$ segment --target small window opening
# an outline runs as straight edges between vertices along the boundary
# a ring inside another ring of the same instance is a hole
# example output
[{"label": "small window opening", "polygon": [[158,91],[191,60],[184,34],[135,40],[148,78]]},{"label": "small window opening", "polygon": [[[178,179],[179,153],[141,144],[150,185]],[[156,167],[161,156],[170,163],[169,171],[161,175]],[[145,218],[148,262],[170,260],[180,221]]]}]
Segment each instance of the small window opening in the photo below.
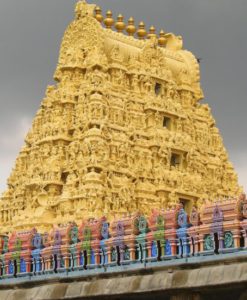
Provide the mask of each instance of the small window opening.
[{"label": "small window opening", "polygon": [[183,243],[182,239],[179,239],[180,251],[180,255],[182,259],[183,256]]},{"label": "small window opening", "polygon": [[68,172],[64,172],[63,174],[62,172],[61,179],[63,182],[64,183],[66,183],[67,178],[69,174]]},{"label": "small window opening", "polygon": [[87,269],[88,259],[87,255],[87,251],[85,250],[83,251],[84,261],[84,269]]},{"label": "small window opening", "polygon": [[70,263],[70,267],[73,271],[74,267],[74,256],[75,255],[71,254]]},{"label": "small window opening", "polygon": [[219,254],[219,241],[218,234],[216,233],[214,233],[214,241],[215,249],[214,250],[215,254]]},{"label": "small window opening", "polygon": [[155,86],[155,93],[157,96],[160,95],[161,91],[161,84],[160,83],[156,83]]},{"label": "small window opening", "polygon": [[190,214],[191,213],[192,205],[192,201],[187,199],[179,199],[180,204],[182,204],[183,208],[187,214]]},{"label": "small window opening", "polygon": [[33,263],[31,260],[30,268],[30,272],[33,273],[35,272],[36,261],[34,258]]},{"label": "small window opening", "polygon": [[119,246],[116,247],[117,257],[117,265],[120,266],[121,257],[120,256],[120,250]]},{"label": "small window opening", "polygon": [[14,263],[14,277],[17,277],[17,271],[18,273],[17,266],[17,262],[15,259],[13,263]]},{"label": "small window opening", "polygon": [[157,257],[157,261],[161,261],[161,254],[162,256],[161,247],[161,243],[158,239],[157,244],[157,255],[158,253]]},{"label": "small window opening", "polygon": [[53,269],[56,274],[57,272],[57,265],[58,267],[57,259],[57,255],[54,255],[53,260]]},{"label": "small window opening", "polygon": [[140,262],[143,262],[143,248],[141,244],[139,244],[139,249],[140,253],[139,258]]},{"label": "small window opening", "polygon": [[164,117],[163,120],[163,127],[169,129],[170,131],[171,127],[171,119],[167,117]]},{"label": "small window opening", "polygon": [[106,263],[105,258],[105,251],[102,249],[101,248],[100,262],[101,265],[105,265],[105,261]]},{"label": "small window opening", "polygon": [[192,249],[192,256],[194,256],[195,252],[195,242],[193,237],[191,237]]},{"label": "small window opening", "polygon": [[243,235],[241,235],[240,240],[240,247],[243,248],[245,247],[245,240]]},{"label": "small window opening", "polygon": [[46,270],[45,269],[45,262],[44,258],[42,258],[41,263],[41,270],[40,271]]},{"label": "small window opening", "polygon": [[0,267],[0,276],[4,275],[3,274],[3,271],[4,265],[2,261],[1,260]]},{"label": "small window opening", "polygon": [[31,273],[32,272],[35,274],[37,270],[37,263],[35,258],[34,258],[31,263],[31,271],[32,269]]},{"label": "small window opening", "polygon": [[181,156],[178,154],[172,153],[171,158],[171,160],[170,165],[174,167],[179,167],[181,163]]}]

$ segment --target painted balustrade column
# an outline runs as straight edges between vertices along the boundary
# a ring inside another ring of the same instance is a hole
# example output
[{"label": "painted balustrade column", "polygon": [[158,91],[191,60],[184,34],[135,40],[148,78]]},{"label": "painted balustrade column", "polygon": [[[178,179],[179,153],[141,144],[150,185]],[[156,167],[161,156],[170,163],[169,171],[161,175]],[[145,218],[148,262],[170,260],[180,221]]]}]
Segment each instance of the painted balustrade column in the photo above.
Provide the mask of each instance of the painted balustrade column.
[{"label": "painted balustrade column", "polygon": [[195,255],[199,255],[198,254],[200,251],[200,243],[199,238],[197,235],[194,239],[195,247]]},{"label": "painted balustrade column", "polygon": [[73,263],[74,267],[78,267],[79,266],[78,261],[78,259],[79,255],[77,251],[73,254]]},{"label": "painted balustrade column", "polygon": [[49,256],[47,259],[47,271],[51,270],[52,264],[52,260]]},{"label": "painted balustrade column", "polygon": [[30,258],[26,260],[26,271],[27,273],[31,273],[31,271],[32,259]]},{"label": "painted balustrade column", "polygon": [[130,253],[130,260],[133,261],[136,259],[135,256],[136,250],[135,246],[135,242],[132,242],[130,245],[129,249]]},{"label": "painted balustrade column", "polygon": [[42,266],[41,264],[42,273],[44,273],[46,269],[45,259],[42,257],[41,258]]},{"label": "painted balustrade column", "polygon": [[32,261],[33,269],[33,273],[39,272],[42,267],[40,269],[41,262],[39,257],[37,257],[34,259],[33,257]]},{"label": "painted balustrade column", "polygon": [[160,244],[161,248],[161,257],[164,257],[165,255],[165,247],[166,243],[165,240],[161,240],[161,246]]},{"label": "painted balustrade column", "polygon": [[240,246],[240,238],[241,236],[240,229],[237,229],[232,231],[234,244],[234,248],[239,248]]},{"label": "painted balustrade column", "polygon": [[35,274],[37,268],[36,264],[39,263],[36,261],[38,260],[32,257],[31,260],[31,264],[32,274]]},{"label": "painted balustrade column", "polygon": [[48,257],[44,257],[44,271],[48,271],[49,270],[49,266]]},{"label": "painted balustrade column", "polygon": [[218,234],[219,240],[219,251],[223,249],[224,249],[224,234],[225,233],[221,232]]},{"label": "painted balustrade column", "polygon": [[112,263],[111,247],[112,246],[107,246],[106,249],[106,254],[108,258],[108,263]]},{"label": "painted balustrade column", "polygon": [[2,270],[2,274],[3,276],[6,275],[6,266],[4,261],[2,267],[1,265]]},{"label": "painted balustrade column", "polygon": [[244,239],[244,247],[247,248],[247,230],[245,227],[243,231],[242,231]]},{"label": "painted balustrade column", "polygon": [[189,238],[187,237],[186,236],[183,240],[183,252],[185,256],[189,256],[191,252],[190,253],[190,248],[188,247],[189,245]]},{"label": "painted balustrade column", "polygon": [[78,251],[76,256],[77,266],[78,268],[80,265],[80,252]]},{"label": "painted balustrade column", "polygon": [[43,272],[43,268],[44,268],[43,264],[42,257],[37,257],[36,259],[35,268],[36,269],[34,269],[36,273],[39,272]]},{"label": "painted balustrade column", "polygon": [[95,248],[94,250],[93,248],[95,259],[95,265],[100,265],[100,249],[99,248]]},{"label": "painted balustrade column", "polygon": [[44,272],[48,270],[48,264],[47,257],[43,257],[43,270]]},{"label": "painted balustrade column", "polygon": [[71,254],[66,253],[64,256],[64,267],[65,269],[69,269],[70,267]]},{"label": "painted balustrade column", "polygon": [[[73,266],[75,266],[74,255],[71,253],[69,253],[68,256],[68,269],[71,270],[72,270]],[[65,264],[66,266],[66,262],[65,260]]]},{"label": "painted balustrade column", "polygon": [[8,262],[6,263],[5,264],[5,275],[9,274],[9,266]]},{"label": "painted balustrade column", "polygon": [[45,272],[47,268],[46,258],[42,256],[42,272]]},{"label": "painted balustrade column", "polygon": [[141,259],[143,256],[142,252],[143,246],[140,244],[137,245],[138,257],[138,261],[141,261]]},{"label": "painted balustrade column", "polygon": [[91,250],[88,250],[87,253],[87,265],[91,265]]},{"label": "painted balustrade column", "polygon": [[144,261],[146,261],[147,257],[147,250],[148,250],[146,246],[146,243],[143,243],[142,246],[142,256]]},{"label": "painted balustrade column", "polygon": [[192,238],[190,235],[189,242],[190,252],[192,255],[193,251],[193,243]]},{"label": "painted balustrade column", "polygon": [[20,259],[18,259],[17,261],[16,259],[17,270],[17,274],[20,274]]},{"label": "painted balustrade column", "polygon": [[152,241],[148,241],[146,245],[148,245],[146,247],[148,254],[148,258],[151,258],[152,256]]},{"label": "painted balustrade column", "polygon": [[[61,267],[61,255],[57,255],[57,269],[60,269]],[[54,256],[53,258],[53,263],[54,261]],[[53,265],[53,270],[54,268],[54,263]]]},{"label": "painted balustrade column", "polygon": [[205,251],[204,250],[204,241],[203,237],[204,237],[201,233],[199,236],[200,251],[201,252]]},{"label": "painted balustrade column", "polygon": [[125,251],[124,246],[120,246],[119,249],[120,247],[120,262],[121,264],[124,260],[124,253]]},{"label": "painted balustrade column", "polygon": [[177,254],[177,239],[174,238],[170,240],[171,250],[171,252],[172,256],[176,256]]}]

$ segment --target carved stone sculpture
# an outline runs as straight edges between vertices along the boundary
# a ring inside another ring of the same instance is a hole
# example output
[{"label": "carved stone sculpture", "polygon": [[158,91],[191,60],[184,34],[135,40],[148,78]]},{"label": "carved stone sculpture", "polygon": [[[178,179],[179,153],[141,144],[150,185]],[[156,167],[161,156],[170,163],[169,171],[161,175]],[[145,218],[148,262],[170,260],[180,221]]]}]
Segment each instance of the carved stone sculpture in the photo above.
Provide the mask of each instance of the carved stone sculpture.
[{"label": "carved stone sculpture", "polygon": [[[148,214],[153,208],[162,209],[173,208],[181,202],[187,210],[193,206],[200,207],[203,203],[206,195],[208,199],[238,195],[241,191],[235,171],[229,161],[218,130],[208,107],[200,103],[203,93],[200,87],[199,66],[193,54],[183,49],[182,37],[163,33],[160,39],[150,30],[149,38],[145,39],[146,34],[144,23],[140,24],[137,34],[140,40],[134,37],[128,26],[129,36],[124,35],[117,24],[118,32],[114,32],[111,28],[114,20],[109,12],[105,23],[107,28],[100,24],[102,20],[97,9],[96,17],[93,12],[94,6],[80,0],[76,6],[76,17],[66,30],[62,43],[58,65],[54,77],[58,84],[47,88],[46,94],[25,141],[25,146],[21,151],[8,181],[8,189],[3,195],[0,202],[1,233],[14,229],[29,229],[35,226],[40,230],[48,230],[54,223],[79,222],[82,218],[105,215],[110,221],[115,216],[123,217],[127,213],[138,211]],[[135,21],[131,19],[132,27]]]}]

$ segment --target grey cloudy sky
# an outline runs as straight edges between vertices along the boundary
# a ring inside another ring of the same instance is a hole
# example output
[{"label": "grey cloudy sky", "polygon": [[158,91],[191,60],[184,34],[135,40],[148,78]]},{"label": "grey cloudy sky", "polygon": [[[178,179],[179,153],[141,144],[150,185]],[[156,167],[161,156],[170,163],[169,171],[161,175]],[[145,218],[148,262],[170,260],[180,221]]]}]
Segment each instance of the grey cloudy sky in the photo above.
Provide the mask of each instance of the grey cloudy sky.
[{"label": "grey cloudy sky", "polygon": [[[154,24],[158,30],[163,28],[168,32],[173,32],[183,36],[185,48],[192,51],[198,57],[202,58],[201,67],[202,86],[205,94],[205,100],[211,107],[215,118],[223,136],[226,147],[239,175],[240,183],[247,189],[247,141],[246,137],[247,127],[246,111],[247,107],[247,0],[102,0],[95,0],[94,3],[99,4],[105,13],[110,8],[115,16],[120,12],[127,18],[133,16],[138,22],[142,20],[149,26]],[[44,95],[46,86],[53,83],[52,77],[56,66],[61,39],[65,29],[73,18],[74,0],[0,0],[0,146],[0,192],[4,189],[7,178],[22,144],[26,133]]]}]

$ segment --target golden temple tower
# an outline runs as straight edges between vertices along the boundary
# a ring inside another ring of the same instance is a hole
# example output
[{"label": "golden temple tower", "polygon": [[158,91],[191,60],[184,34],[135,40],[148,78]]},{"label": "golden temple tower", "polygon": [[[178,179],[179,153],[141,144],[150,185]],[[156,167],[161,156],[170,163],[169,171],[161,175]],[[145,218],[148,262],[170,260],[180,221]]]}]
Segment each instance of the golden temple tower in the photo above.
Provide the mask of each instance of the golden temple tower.
[{"label": "golden temple tower", "polygon": [[138,211],[148,213],[154,208],[160,209],[170,207],[182,202],[189,211],[193,205],[200,206],[205,200],[238,195],[241,191],[238,185],[237,177],[226,151],[208,105],[199,103],[203,96],[200,86],[200,77],[199,64],[193,54],[183,49],[182,37],[162,31],[157,35],[153,26],[147,31],[143,22],[136,26],[133,17],[125,25],[123,16],[119,15],[115,23],[110,10],[103,18],[100,8],[88,4],[84,1],[79,1],[76,6],[76,17],[66,30],[62,43],[59,60],[55,74],[56,85],[47,87],[46,96],[42,102],[8,181],[8,188],[1,198],[0,205],[1,231],[5,232],[13,228],[21,229],[36,226],[41,231],[49,228],[54,224],[79,221],[83,218],[106,215],[110,219],[115,216]]}]

